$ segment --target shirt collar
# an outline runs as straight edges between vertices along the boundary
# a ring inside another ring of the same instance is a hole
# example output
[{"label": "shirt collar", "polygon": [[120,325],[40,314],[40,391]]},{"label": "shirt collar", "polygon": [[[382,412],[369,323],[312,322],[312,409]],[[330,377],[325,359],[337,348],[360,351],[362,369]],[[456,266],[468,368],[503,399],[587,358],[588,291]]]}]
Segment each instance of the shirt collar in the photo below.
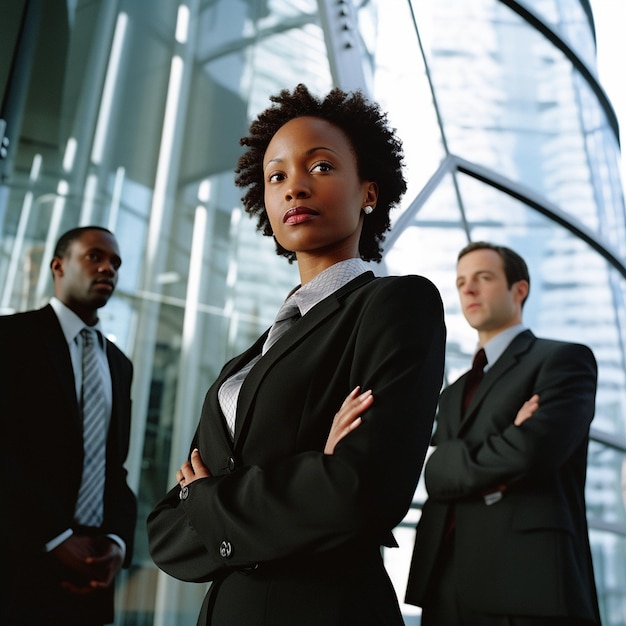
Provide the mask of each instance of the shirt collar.
[{"label": "shirt collar", "polygon": [[[83,328],[87,326],[83,320],[79,316],[56,297],[52,297],[50,303],[57,316],[67,343],[71,344]],[[99,319],[95,325],[88,327],[99,331],[101,336],[103,336],[102,326]]]},{"label": "shirt collar", "polygon": [[314,278],[303,286],[296,287],[288,296],[293,298],[298,306],[302,317],[317,304],[355,278],[370,270],[369,264],[359,258],[351,258],[337,263],[324,270]]},{"label": "shirt collar", "polygon": [[488,364],[485,368],[486,371],[491,368],[500,357],[517,335],[526,330],[524,324],[520,323],[506,329],[497,335],[483,346],[487,358]]}]

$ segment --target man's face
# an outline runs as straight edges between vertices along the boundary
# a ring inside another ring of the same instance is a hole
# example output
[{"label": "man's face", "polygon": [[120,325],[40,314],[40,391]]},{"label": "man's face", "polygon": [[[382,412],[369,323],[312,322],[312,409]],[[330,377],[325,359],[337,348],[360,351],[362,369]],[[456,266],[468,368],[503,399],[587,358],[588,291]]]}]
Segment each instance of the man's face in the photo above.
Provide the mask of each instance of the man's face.
[{"label": "man's face", "polygon": [[528,292],[528,284],[525,280],[517,281],[509,289],[502,259],[498,253],[489,249],[480,249],[467,253],[458,261],[456,284],[464,316],[470,325],[478,331],[481,345],[510,326],[521,323],[522,317],[522,302]]},{"label": "man's face", "polygon": [[51,265],[54,276],[55,295],[87,323],[94,322],[97,318],[97,309],[105,305],[113,292],[117,283],[121,257],[116,239],[109,233],[97,230],[88,230],[72,242],[64,258],[55,257]]}]

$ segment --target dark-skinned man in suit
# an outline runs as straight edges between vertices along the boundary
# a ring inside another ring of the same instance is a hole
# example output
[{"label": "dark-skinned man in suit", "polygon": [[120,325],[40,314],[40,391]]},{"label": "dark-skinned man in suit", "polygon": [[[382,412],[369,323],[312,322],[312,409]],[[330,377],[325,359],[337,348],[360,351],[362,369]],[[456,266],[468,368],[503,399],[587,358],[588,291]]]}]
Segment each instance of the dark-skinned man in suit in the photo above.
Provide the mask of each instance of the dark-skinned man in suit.
[{"label": "dark-skinned man in suit", "polygon": [[[60,236],[50,265],[54,284],[54,298],[42,309],[0,317],[0,348],[10,363],[3,377],[0,398],[4,466],[11,471],[6,481],[11,495],[6,515],[4,581],[11,580],[3,622],[12,626],[97,626],[114,621],[114,580],[121,567],[130,565],[136,521],[136,497],[128,486],[124,466],[129,446],[132,364],[113,343],[104,337],[97,311],[106,305],[117,283],[121,257],[114,234],[100,227],[90,226],[73,229]],[[100,436],[92,439],[87,414]],[[88,353],[92,355],[89,370],[82,361]]]}]

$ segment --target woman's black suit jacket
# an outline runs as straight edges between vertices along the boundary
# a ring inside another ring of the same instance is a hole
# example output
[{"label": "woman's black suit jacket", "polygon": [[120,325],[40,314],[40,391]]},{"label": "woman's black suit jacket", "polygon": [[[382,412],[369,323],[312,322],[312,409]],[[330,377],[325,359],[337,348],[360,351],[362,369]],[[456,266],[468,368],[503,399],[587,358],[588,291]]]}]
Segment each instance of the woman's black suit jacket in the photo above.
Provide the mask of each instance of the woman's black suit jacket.
[{"label": "woman's black suit jacket", "polygon": [[[5,484],[12,494],[7,500],[3,516],[2,541],[7,557],[2,559],[7,578],[15,584],[10,599],[21,613],[24,609],[43,610],[42,623],[53,623],[55,606],[68,620],[75,618],[111,621],[113,616],[113,588],[96,595],[68,597],[59,587],[59,573],[51,557],[43,551],[45,544],[73,526],[73,515],[82,474],[83,460],[82,424],[76,394],[73,370],[66,340],[54,310],[48,305],[42,309],[0,317],[0,345],[4,363],[0,389],[0,418],[2,422],[2,461]],[[114,344],[107,340],[107,353],[112,381],[112,413],[108,436],[104,516],[101,533],[118,535],[126,544],[126,567],[130,563],[136,519],[136,499],[127,483],[124,465],[129,447],[132,364]],[[64,618],[58,617],[57,623],[65,623]]]},{"label": "woman's black suit jacket", "polygon": [[[597,368],[593,352],[584,345],[538,338],[529,330],[520,333],[485,375],[464,416],[461,411],[463,390],[467,373],[441,393],[433,445],[435,449],[423,469],[428,496],[419,522],[406,597],[409,603],[426,606],[451,507],[455,512],[455,589],[465,606],[483,614],[542,616],[565,616],[599,622],[599,617],[587,525],[584,495],[589,431],[595,408]],[[512,424],[519,409],[534,393],[540,394],[539,409],[519,427]],[[493,491],[500,485],[507,486],[503,498],[487,506],[483,493]]]},{"label": "woman's black suit jacket", "polygon": [[[149,548],[157,565],[172,576],[187,581],[215,581],[206,597],[199,624],[273,625],[403,624],[397,600],[381,561],[380,545],[395,545],[391,530],[402,520],[411,503],[427,449],[443,373],[445,331],[441,299],[433,284],[419,276],[376,278],[368,271],[322,301],[288,330],[248,374],[239,397],[234,444],[228,435],[216,393],[223,381],[259,353],[267,332],[245,353],[228,362],[207,394],[192,448],[197,446],[213,477],[194,481],[188,488],[171,490],[148,517]],[[362,424],[337,445],[334,456],[322,454],[333,417],[350,391],[357,386],[373,390],[374,404],[364,415]]]}]

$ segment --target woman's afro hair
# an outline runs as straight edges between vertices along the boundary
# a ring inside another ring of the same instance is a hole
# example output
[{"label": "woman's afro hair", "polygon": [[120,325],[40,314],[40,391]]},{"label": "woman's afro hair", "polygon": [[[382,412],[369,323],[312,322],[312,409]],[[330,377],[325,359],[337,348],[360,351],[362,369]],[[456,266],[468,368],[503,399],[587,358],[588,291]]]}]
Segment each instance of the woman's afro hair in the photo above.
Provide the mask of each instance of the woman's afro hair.
[{"label": "woman's afro hair", "polygon": [[[368,101],[360,91],[347,93],[337,88],[333,89],[322,99],[311,94],[305,85],[299,83],[292,92],[286,89],[269,99],[273,104],[266,109],[251,123],[248,136],[241,139],[240,144],[246,148],[238,161],[235,182],[238,187],[247,189],[242,201],[247,214],[257,217],[257,229],[267,236],[273,236],[271,227],[264,204],[264,184],[263,159],[267,148],[273,136],[286,123],[295,118],[306,116],[321,118],[340,128],[346,135],[355,153],[359,179],[378,183],[378,196],[375,211],[365,218],[359,245],[360,256],[363,260],[380,262],[382,255],[381,245],[390,226],[389,212],[400,200],[407,188],[403,173],[404,158],[402,144],[388,124],[387,115],[381,111],[379,105]],[[276,241],[277,254],[287,257],[292,263],[296,254],[285,249]]]}]

